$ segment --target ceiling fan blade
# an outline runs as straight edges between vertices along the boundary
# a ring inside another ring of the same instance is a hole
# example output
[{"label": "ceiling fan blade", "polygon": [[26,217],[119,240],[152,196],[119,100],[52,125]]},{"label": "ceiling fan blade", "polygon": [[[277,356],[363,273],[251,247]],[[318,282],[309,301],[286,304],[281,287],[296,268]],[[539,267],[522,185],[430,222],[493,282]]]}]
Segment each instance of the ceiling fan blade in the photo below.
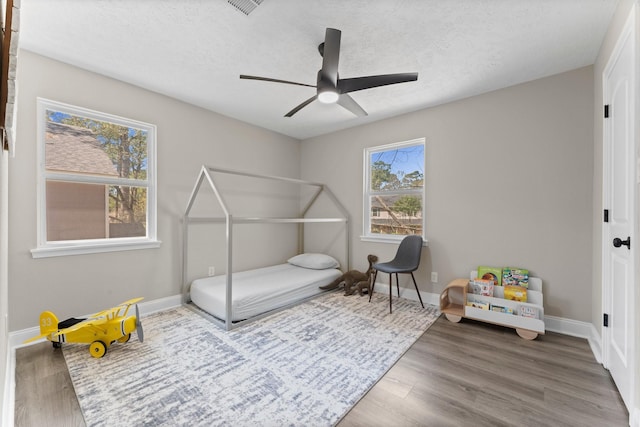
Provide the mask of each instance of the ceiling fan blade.
[{"label": "ceiling fan blade", "polygon": [[396,74],[378,75],[344,79],[340,79],[337,86],[340,93],[346,93],[382,86],[413,81],[418,80],[418,73],[398,73]]},{"label": "ceiling fan blade", "polygon": [[341,35],[341,31],[333,28],[326,28],[325,39],[323,49],[323,59],[322,68],[320,73],[323,81],[331,84],[333,88],[337,88],[338,76],[338,68],[340,47]]},{"label": "ceiling fan blade", "polygon": [[354,114],[359,117],[367,116],[368,114],[352,97],[347,94],[341,94],[338,99],[337,103]]},{"label": "ceiling fan blade", "polygon": [[312,102],[317,98],[317,95],[314,95],[314,96],[308,99],[299,105],[297,106],[285,115],[285,117],[291,117],[303,108]]},{"label": "ceiling fan blade", "polygon": [[261,81],[273,82],[280,83],[296,85],[308,87],[316,88],[316,86],[302,83],[295,82],[284,80],[256,76],[246,75],[240,75],[240,79],[260,80]]}]

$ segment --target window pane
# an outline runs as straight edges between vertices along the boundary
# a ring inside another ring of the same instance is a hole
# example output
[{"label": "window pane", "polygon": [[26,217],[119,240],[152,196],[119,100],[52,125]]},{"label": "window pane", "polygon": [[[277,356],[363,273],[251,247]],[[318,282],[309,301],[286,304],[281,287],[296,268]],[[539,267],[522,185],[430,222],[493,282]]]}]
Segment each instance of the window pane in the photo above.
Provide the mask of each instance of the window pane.
[{"label": "window pane", "polygon": [[47,241],[99,239],[122,237],[137,237],[146,235],[146,202],[147,192],[145,188],[124,186],[110,186],[99,184],[89,184],[73,182],[47,181]]},{"label": "window pane", "polygon": [[63,256],[84,253],[93,253],[136,248],[158,247],[160,243],[156,239],[156,129],[154,125],[127,118],[44,99],[38,97],[38,160],[39,168],[38,205],[41,215],[38,225],[38,248],[32,250],[33,257]]},{"label": "window pane", "polygon": [[420,144],[406,147],[401,147],[383,151],[372,152],[369,159],[370,165],[370,190],[375,191],[391,191],[401,189],[415,189],[424,187],[424,145]]},{"label": "window pane", "polygon": [[422,204],[420,196],[410,195],[390,195],[388,196],[372,196],[370,199],[371,212],[370,213],[370,228],[369,232],[373,234],[387,234],[402,235],[415,234],[422,235]]},{"label": "window pane", "polygon": [[109,186],[109,237],[113,238],[120,237],[134,237],[146,235],[146,219],[147,193],[146,188],[125,186]]},{"label": "window pane", "polygon": [[389,239],[384,236],[416,234],[424,237],[424,214],[425,196],[424,192],[425,142],[424,137],[412,140],[365,149],[365,169],[364,204],[363,233],[366,238],[378,239],[382,241],[399,240],[393,238]]},{"label": "window pane", "polygon": [[106,220],[107,210],[106,206],[107,196],[105,186],[101,185],[67,182],[48,181],[46,185],[47,235],[47,241],[73,240],[106,238],[108,233]]},{"label": "window pane", "polygon": [[45,162],[47,171],[70,172],[102,176],[106,176],[145,180],[147,176],[147,132],[142,130],[60,112],[52,110],[46,110],[47,118],[45,141]]}]

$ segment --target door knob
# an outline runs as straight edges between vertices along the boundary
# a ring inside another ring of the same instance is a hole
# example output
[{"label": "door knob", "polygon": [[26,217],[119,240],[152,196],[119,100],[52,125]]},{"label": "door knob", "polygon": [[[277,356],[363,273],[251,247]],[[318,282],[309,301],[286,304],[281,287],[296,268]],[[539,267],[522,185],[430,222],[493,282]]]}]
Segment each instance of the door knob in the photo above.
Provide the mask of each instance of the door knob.
[{"label": "door knob", "polygon": [[619,238],[615,238],[613,239],[613,243],[614,247],[618,248],[622,246],[622,245],[626,245],[629,250],[630,250],[630,237],[626,237],[628,238],[626,240],[622,240]]}]

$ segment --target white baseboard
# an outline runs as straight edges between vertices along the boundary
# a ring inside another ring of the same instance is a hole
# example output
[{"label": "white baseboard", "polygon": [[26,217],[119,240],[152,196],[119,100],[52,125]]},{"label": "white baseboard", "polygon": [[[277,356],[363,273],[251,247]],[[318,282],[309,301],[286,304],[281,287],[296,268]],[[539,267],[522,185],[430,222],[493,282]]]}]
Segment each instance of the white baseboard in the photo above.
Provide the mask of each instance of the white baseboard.
[{"label": "white baseboard", "polygon": [[587,339],[593,354],[597,362],[601,364],[602,362],[602,347],[601,338],[593,324],[586,322],[552,316],[545,316],[545,330],[560,333],[566,335]]},{"label": "white baseboard", "polygon": [[[591,323],[553,316],[545,316],[545,330],[586,339],[589,344],[593,354],[598,363],[602,363],[601,339],[595,327]],[[439,304],[439,294],[420,291],[422,302],[438,306]],[[418,301],[418,295],[415,289],[400,287],[400,296],[411,300]],[[374,292],[377,292],[388,295],[389,291],[389,284],[377,282],[374,286]],[[394,297],[397,296],[397,291],[394,286],[393,293]]]},{"label": "white baseboard", "polygon": [[[439,306],[439,294],[430,293],[421,291],[420,293],[423,303],[432,305]],[[415,289],[400,287],[400,296],[410,300],[419,301],[418,294]],[[389,294],[389,287],[388,283],[383,283],[377,282],[374,286],[374,292],[376,292],[387,295]],[[393,296],[397,298],[397,290],[394,285]]]},{"label": "white baseboard", "polygon": [[[22,347],[46,341],[44,338],[29,344],[24,344],[24,341],[32,337],[40,334],[39,326],[33,327],[9,333],[7,362],[4,389],[4,401],[2,404],[3,412],[0,426],[9,427],[14,425],[15,397],[15,383],[16,349]],[[143,316],[177,307],[182,304],[182,295],[176,295],[167,297],[143,302],[139,303],[140,316]]]},{"label": "white baseboard", "polygon": [[181,306],[182,304],[182,294],[175,295],[139,303],[139,308],[141,317],[158,312]]},{"label": "white baseboard", "polygon": [[601,364],[603,359],[602,352],[602,340],[600,335],[594,325],[590,324],[591,329],[591,333],[588,339],[589,344],[592,351],[597,362]]},{"label": "white baseboard", "polygon": [[[15,349],[25,346],[23,342],[32,337],[39,334],[39,326],[29,328],[9,333],[9,340],[6,377],[3,407],[2,426],[11,427],[14,422],[15,400]],[[552,316],[545,316],[545,330],[587,339],[597,361],[601,364],[601,339],[594,326],[590,323]],[[139,303],[141,316],[147,315],[182,305],[182,294]],[[439,305],[439,294],[424,292],[419,292],[424,304]],[[417,292],[413,289],[400,287],[400,293],[401,297],[417,301],[419,300]],[[636,407],[630,416],[630,427],[640,427],[640,409]],[[388,294],[388,284],[376,283],[373,291]],[[394,288],[394,297],[397,292]]]}]

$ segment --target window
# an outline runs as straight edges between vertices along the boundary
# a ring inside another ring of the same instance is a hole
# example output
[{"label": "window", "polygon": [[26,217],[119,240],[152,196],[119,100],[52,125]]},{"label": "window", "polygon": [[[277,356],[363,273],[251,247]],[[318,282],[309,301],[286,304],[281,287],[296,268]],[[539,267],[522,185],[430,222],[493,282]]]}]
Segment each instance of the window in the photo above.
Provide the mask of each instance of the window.
[{"label": "window", "polygon": [[38,98],[39,179],[38,192],[39,211],[38,230],[38,248],[31,251],[34,257],[54,256],[153,247],[159,246],[156,236],[155,162],[156,128],[152,125]]},{"label": "window", "polygon": [[424,193],[424,184],[425,140],[422,138],[414,140],[365,149],[364,156],[365,175],[364,180],[364,227],[363,240],[386,241],[400,241],[404,235],[417,234],[425,238],[423,209],[425,200]]}]

